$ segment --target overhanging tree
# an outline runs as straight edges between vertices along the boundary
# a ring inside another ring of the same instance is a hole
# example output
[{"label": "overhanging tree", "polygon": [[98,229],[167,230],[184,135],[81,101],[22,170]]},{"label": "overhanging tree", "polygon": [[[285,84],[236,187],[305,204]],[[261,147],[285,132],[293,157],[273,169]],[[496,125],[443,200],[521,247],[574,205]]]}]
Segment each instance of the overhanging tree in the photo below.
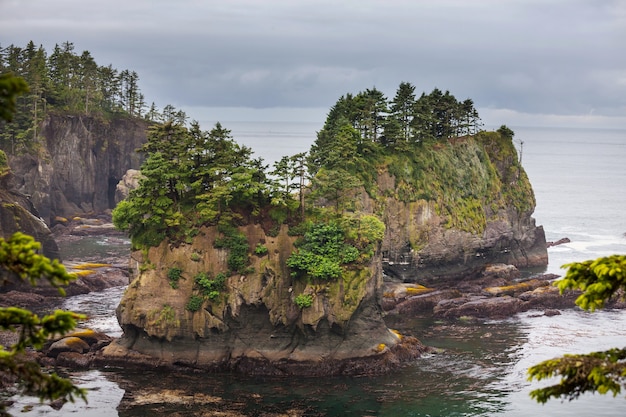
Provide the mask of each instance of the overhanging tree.
[{"label": "overhanging tree", "polygon": [[[49,373],[43,370],[36,361],[27,359],[25,354],[28,347],[41,348],[52,336],[64,334],[75,327],[77,320],[85,317],[71,312],[57,310],[52,314],[40,317],[28,310],[15,307],[0,308],[0,330],[19,332],[17,342],[10,346],[0,346],[0,379],[4,381],[14,381],[20,393],[38,396],[42,400],[52,400],[74,401],[77,397],[86,400],[86,391],[74,385],[70,380],[59,377],[56,373]],[[51,260],[39,254],[42,245],[31,237],[18,232],[7,240],[0,238],[0,288],[11,277],[29,282],[34,285],[40,280],[46,281],[64,295],[63,287],[75,278],[67,273],[64,266],[56,260]],[[0,119],[8,121],[13,115],[16,96],[28,90],[27,85],[23,79],[5,74],[0,77]],[[8,416],[5,403],[0,401],[0,416]],[[0,151],[2,159],[6,160],[4,153]]]},{"label": "overhanging tree", "polygon": [[[542,380],[560,377],[560,381],[556,384],[531,391],[531,397],[543,404],[552,398],[561,398],[572,400],[587,392],[596,392],[602,394],[611,393],[615,396],[621,393],[622,388],[626,388],[626,347],[585,354],[572,354],[542,362],[530,368],[528,372],[530,380]],[[567,290],[581,290],[584,292],[575,300],[578,306],[588,311],[603,307],[607,301],[616,296],[622,297],[626,288],[626,255],[614,255],[593,260],[565,265],[569,268],[564,277],[556,283],[562,293]]]}]

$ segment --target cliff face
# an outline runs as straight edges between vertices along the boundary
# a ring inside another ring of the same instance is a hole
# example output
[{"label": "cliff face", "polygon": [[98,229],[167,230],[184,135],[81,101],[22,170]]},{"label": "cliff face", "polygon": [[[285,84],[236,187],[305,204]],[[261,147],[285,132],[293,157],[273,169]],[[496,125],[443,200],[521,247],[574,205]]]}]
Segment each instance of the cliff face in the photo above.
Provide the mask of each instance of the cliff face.
[{"label": "cliff face", "polygon": [[14,183],[15,178],[6,162],[7,161],[4,152],[0,151],[0,237],[7,238],[19,231],[34,237],[42,246],[41,250],[44,255],[50,258],[59,258],[59,250],[57,245],[53,238],[49,229],[39,215],[29,198],[16,190]]},{"label": "cliff face", "polygon": [[147,122],[138,119],[116,118],[109,120],[97,119],[85,116],[59,115],[49,115],[42,124],[40,136],[44,138],[39,156],[25,155],[10,157],[10,163],[16,178],[16,185],[19,191],[30,196],[32,202],[44,219],[51,224],[56,216],[71,217],[88,213],[100,213],[115,207],[115,187],[128,169],[138,169],[141,164],[141,155],[135,151],[146,141]]},{"label": "cliff face", "polygon": [[[145,253],[135,252],[131,261],[138,276],[130,285],[117,311],[119,321],[125,333],[119,345],[159,360],[163,364],[181,364],[203,368],[225,368],[242,370],[243,363],[254,362],[253,372],[275,374],[340,374],[349,360],[356,358],[386,357],[387,352],[400,342],[399,336],[387,329],[383,321],[380,306],[382,275],[379,252],[368,266],[346,270],[341,279],[316,285],[291,276],[286,261],[294,249],[294,237],[288,236],[285,225],[275,237],[267,236],[259,225],[250,225],[239,229],[246,235],[250,248],[262,243],[268,249],[267,254],[251,257],[251,273],[244,275],[235,274],[227,279],[225,289],[216,296],[206,297],[198,311],[190,311],[188,304],[198,290],[194,277],[201,273],[207,273],[211,276],[228,269],[227,260],[228,250],[214,247],[219,234],[215,227],[203,227],[192,243],[173,247],[164,242]],[[311,295],[311,307],[300,308],[294,300],[298,294]],[[180,278],[172,286],[168,273],[173,267],[182,270]]]},{"label": "cliff face", "polygon": [[[421,284],[438,285],[448,282],[466,280],[475,277],[489,264],[501,263],[514,265],[518,267],[535,267],[546,266],[548,261],[544,231],[542,227],[537,227],[530,213],[519,213],[514,210],[503,210],[498,212],[498,217],[488,220],[482,233],[473,233],[456,229],[450,229],[443,225],[443,220],[433,205],[426,202],[412,204],[390,204],[386,213],[388,230],[384,244],[383,269],[389,275],[399,278],[405,282],[417,282]],[[412,243],[421,241],[427,235],[427,240],[422,247],[414,248]]]},{"label": "cliff face", "polygon": [[[545,235],[542,227],[535,226],[535,220],[531,217],[535,207],[535,200],[531,185],[518,160],[512,140],[493,132],[484,132],[475,137],[463,138],[455,142],[422,149],[413,159],[399,158],[379,170],[376,183],[376,199],[365,196],[361,204],[364,209],[380,213],[386,226],[386,234],[383,243],[383,267],[385,272],[404,281],[434,285],[469,279],[480,273],[487,264],[502,263],[522,267],[545,266],[548,262]],[[420,166],[420,171],[410,172],[415,166]]]}]

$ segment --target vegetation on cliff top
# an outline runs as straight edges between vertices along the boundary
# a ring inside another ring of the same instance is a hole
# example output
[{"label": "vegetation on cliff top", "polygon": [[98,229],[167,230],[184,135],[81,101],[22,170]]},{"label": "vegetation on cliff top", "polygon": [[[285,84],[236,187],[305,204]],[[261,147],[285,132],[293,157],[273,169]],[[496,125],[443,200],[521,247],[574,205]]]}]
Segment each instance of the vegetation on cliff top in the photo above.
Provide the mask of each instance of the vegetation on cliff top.
[{"label": "vegetation on cliff top", "polygon": [[[437,89],[416,99],[413,86],[408,83],[401,83],[393,100],[388,101],[381,92],[375,89],[341,97],[331,109],[324,126],[312,147],[307,160],[312,179],[312,196],[317,197],[319,193],[335,205],[337,210],[358,210],[354,205],[356,194],[362,186],[377,203],[377,213],[383,212],[386,198],[393,198],[406,203],[424,200],[434,203],[439,215],[445,219],[447,227],[478,234],[483,231],[487,221],[512,206],[520,213],[531,211],[535,203],[532,189],[518,158],[513,141],[513,131],[503,125],[497,132],[480,131],[481,122],[471,100],[459,101],[447,91],[443,93]],[[393,187],[380,188],[379,175],[386,172],[393,176]]]},{"label": "vegetation on cliff top", "polygon": [[56,45],[51,53],[31,41],[24,47],[10,45],[4,48],[0,46],[0,74],[11,73],[23,78],[30,87],[28,93],[16,98],[14,108],[17,112],[12,123],[4,123],[0,120],[0,148],[12,154],[34,151],[38,142],[39,125],[50,112],[57,112],[98,117],[109,117],[113,116],[142,117],[150,121],[161,122],[169,120],[186,121],[186,115],[170,105],[164,107],[161,113],[153,103],[148,107],[139,86],[139,76],[137,72],[126,69],[119,70],[110,65],[104,66],[98,65],[89,51],[76,52],[72,42],[65,42],[60,45]]},{"label": "vegetation on cliff top", "polygon": [[[290,262],[293,271],[324,279],[337,276],[341,264],[367,260],[373,250],[371,245],[353,245],[347,235],[354,225],[347,225],[348,219],[363,216],[359,195],[364,189],[375,202],[373,216],[381,216],[388,198],[408,203],[422,201],[432,203],[447,227],[481,234],[487,222],[512,206],[521,213],[532,209],[534,202],[529,182],[520,164],[512,141],[513,132],[504,126],[497,132],[480,131],[481,122],[471,100],[459,101],[447,91],[436,90],[416,98],[412,84],[401,83],[393,100],[389,100],[375,88],[353,95],[342,96],[329,112],[328,117],[309,153],[283,157],[270,168],[263,160],[252,158],[252,150],[235,142],[228,130],[218,123],[209,131],[202,131],[195,120],[188,126],[175,120],[155,125],[148,132],[148,141],[141,150],[147,154],[139,187],[113,211],[113,221],[117,227],[128,232],[136,248],[156,246],[166,239],[173,243],[190,242],[202,225],[219,225],[226,242],[231,242],[229,264],[230,271],[244,273],[251,248],[223,231],[252,222],[261,223],[269,236],[275,234],[281,224],[288,224],[293,233],[305,237]],[[324,241],[323,258],[308,246],[307,237],[335,224],[339,234]],[[393,187],[380,187],[380,176],[386,173],[393,177]],[[338,238],[342,242],[341,250],[333,247]],[[358,253],[347,250],[352,245]]]}]

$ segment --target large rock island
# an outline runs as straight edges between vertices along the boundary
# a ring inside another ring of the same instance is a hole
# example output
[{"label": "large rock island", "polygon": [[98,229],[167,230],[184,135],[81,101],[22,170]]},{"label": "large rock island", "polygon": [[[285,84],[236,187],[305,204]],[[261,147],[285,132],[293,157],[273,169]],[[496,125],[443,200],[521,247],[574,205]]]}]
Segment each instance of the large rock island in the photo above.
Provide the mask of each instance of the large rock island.
[{"label": "large rock island", "polygon": [[[535,203],[530,183],[518,160],[511,131],[505,127],[496,132],[472,132],[472,126],[459,127],[469,116],[421,128],[400,129],[391,122],[386,133],[348,102],[373,94],[369,91],[341,98],[332,110],[309,154],[282,158],[268,174],[261,161],[250,158],[251,150],[236,144],[219,123],[209,133],[171,123],[153,128],[143,149],[148,155],[139,185],[114,211],[114,224],[130,233],[134,249],[131,264],[135,277],[116,312],[125,335],[104,350],[104,361],[175,367],[180,366],[276,375],[368,374],[383,371],[417,356],[424,348],[415,340],[387,328],[382,318],[383,269],[396,280],[442,286],[454,281],[471,280],[492,262],[534,267],[548,263],[544,234],[531,217]],[[431,104],[442,94],[437,90],[426,97]],[[427,131],[421,137],[401,134],[409,131]]]}]

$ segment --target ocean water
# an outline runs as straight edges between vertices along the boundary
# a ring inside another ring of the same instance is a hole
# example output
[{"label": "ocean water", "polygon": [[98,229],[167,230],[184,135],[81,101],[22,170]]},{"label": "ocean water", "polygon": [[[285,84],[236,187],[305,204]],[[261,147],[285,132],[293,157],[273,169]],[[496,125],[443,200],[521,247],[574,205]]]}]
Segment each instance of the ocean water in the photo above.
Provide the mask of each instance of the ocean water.
[{"label": "ocean water", "polygon": [[[391,324],[404,333],[415,335],[427,344],[441,349],[441,353],[424,356],[402,370],[376,378],[292,378],[288,379],[252,378],[216,374],[184,375],[144,371],[105,370],[71,373],[76,381],[89,389],[89,404],[69,404],[57,412],[28,398],[20,399],[12,411],[19,416],[158,416],[162,415],[191,416],[231,415],[240,416],[501,416],[509,417],[552,416],[590,416],[610,417],[622,415],[626,404],[625,393],[619,396],[586,395],[573,402],[552,401],[541,406],[528,398],[530,390],[542,384],[527,382],[526,370],[535,363],[567,353],[580,353],[626,345],[626,311],[602,311],[592,314],[571,308],[558,316],[548,317],[532,311],[504,320],[476,321],[438,321],[431,318],[420,318]],[[515,139],[537,198],[536,220],[545,230],[549,242],[568,237],[572,242],[549,249],[550,262],[546,271],[562,274],[561,264],[617,253],[626,253],[626,164],[626,131],[558,129],[512,127],[516,133]],[[320,126],[304,123],[225,123],[237,141],[251,147],[268,162],[308,149]],[[112,311],[122,293],[121,288],[68,299],[65,307],[89,314],[91,318],[88,324],[115,336],[120,332]],[[165,396],[171,399],[167,403],[157,400]]]},{"label": "ocean water", "polygon": [[549,272],[564,273],[560,266],[566,263],[591,259],[616,253],[626,253],[626,130],[555,129],[537,128],[515,128],[515,142],[523,141],[522,162],[533,186],[537,202],[537,206],[534,215],[537,223],[544,226],[547,241],[556,241],[567,236],[572,242],[549,249]]}]

